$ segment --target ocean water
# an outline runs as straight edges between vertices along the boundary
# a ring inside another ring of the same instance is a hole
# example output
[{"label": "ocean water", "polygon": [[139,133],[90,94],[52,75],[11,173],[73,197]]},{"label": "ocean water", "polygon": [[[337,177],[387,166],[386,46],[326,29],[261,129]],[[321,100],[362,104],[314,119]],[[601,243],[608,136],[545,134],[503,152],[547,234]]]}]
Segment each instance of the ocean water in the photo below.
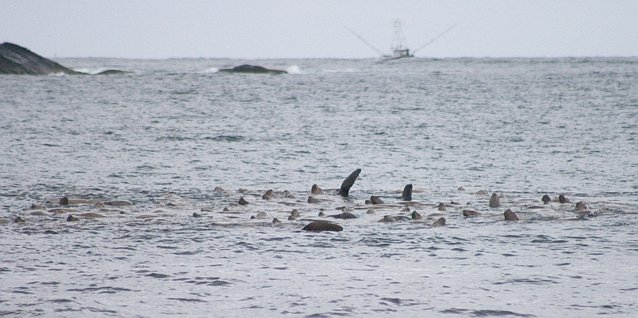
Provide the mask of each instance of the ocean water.
[{"label": "ocean water", "polygon": [[[637,317],[638,306],[638,58],[491,59],[410,59],[381,64],[374,60],[303,59],[295,60],[263,60],[195,59],[141,60],[86,58],[58,60],[64,65],[93,73],[110,68],[129,70],[129,74],[109,76],[0,76],[0,316],[17,317],[160,317],[165,316],[228,317],[265,316],[320,317]],[[312,184],[336,190],[346,176],[359,167],[362,171],[347,199],[328,194],[316,196],[320,203],[307,203]],[[219,69],[245,63],[289,70],[287,75],[246,75],[217,73]],[[327,219],[343,225],[343,232],[308,233],[300,229],[314,219]],[[100,201],[127,200],[133,205],[117,207],[92,203],[60,207],[62,196]],[[385,215],[408,215],[417,210],[424,220],[387,223],[379,222]],[[408,183],[415,185],[412,204],[400,202],[400,190]],[[564,194],[571,202],[542,204],[541,196]],[[345,210],[359,216],[355,219],[332,219],[327,217]],[[499,194],[502,205],[491,209],[487,203],[492,192]],[[504,221],[503,212],[508,208],[519,214],[520,221]],[[387,204],[370,206],[363,201],[379,195]],[[464,208],[481,212],[479,217],[463,218]],[[588,211],[575,212],[575,202],[586,202]],[[261,199],[269,188],[276,192],[274,200]],[[301,219],[287,220],[293,208],[300,212]],[[444,227],[431,226],[440,217],[447,219]],[[67,222],[68,215],[78,216],[79,221]],[[250,219],[263,211],[267,217]],[[241,196],[250,204],[237,204]],[[436,210],[441,201],[447,211]]]}]

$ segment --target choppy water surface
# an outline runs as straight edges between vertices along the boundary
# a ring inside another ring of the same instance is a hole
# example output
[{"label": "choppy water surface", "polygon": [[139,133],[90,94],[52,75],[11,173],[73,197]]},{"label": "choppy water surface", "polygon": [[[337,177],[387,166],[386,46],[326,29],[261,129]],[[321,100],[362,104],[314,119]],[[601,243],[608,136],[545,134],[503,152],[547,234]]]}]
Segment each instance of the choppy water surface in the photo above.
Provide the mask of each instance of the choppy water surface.
[{"label": "choppy water surface", "polygon": [[[115,76],[0,76],[0,316],[125,317],[196,316],[244,317],[251,316],[587,317],[592,316],[635,317],[638,309],[638,59],[419,59],[381,64],[368,60],[269,60],[248,62],[292,71],[284,76],[217,74],[217,69],[247,62],[235,60],[160,60],[64,59],[62,64],[89,71],[110,68],[132,70],[131,74]],[[337,189],[344,177],[358,167],[363,170],[347,199],[323,194],[319,203],[307,203],[311,184]],[[300,229],[321,213],[334,214],[350,210],[358,219],[334,220],[345,228],[339,233],[306,233]],[[87,204],[62,207],[57,204],[62,196],[100,200],[130,200],[134,205],[118,207]],[[421,221],[378,223],[386,215],[408,215],[415,210],[426,217]],[[408,183],[414,184],[413,205],[398,204],[401,189]],[[572,202],[542,204],[541,196],[565,194]],[[504,222],[502,212],[509,207],[520,215],[521,221]],[[488,208],[488,198],[493,191],[501,195],[502,207]],[[387,204],[373,207],[363,204],[372,195],[380,196]],[[590,210],[584,214],[573,211],[575,202],[585,201]],[[462,218],[462,209],[473,209],[483,214],[475,218]],[[261,199],[268,188],[279,193],[272,201]],[[448,220],[445,227],[430,226],[440,216]],[[299,220],[286,219],[294,208],[302,214]],[[438,202],[446,203],[446,212],[436,210]],[[68,215],[78,216],[80,221],[66,222]],[[265,219],[249,219],[264,211]],[[236,204],[242,195],[250,204]],[[19,215],[26,223],[13,222]],[[33,203],[44,209],[29,209]]]}]

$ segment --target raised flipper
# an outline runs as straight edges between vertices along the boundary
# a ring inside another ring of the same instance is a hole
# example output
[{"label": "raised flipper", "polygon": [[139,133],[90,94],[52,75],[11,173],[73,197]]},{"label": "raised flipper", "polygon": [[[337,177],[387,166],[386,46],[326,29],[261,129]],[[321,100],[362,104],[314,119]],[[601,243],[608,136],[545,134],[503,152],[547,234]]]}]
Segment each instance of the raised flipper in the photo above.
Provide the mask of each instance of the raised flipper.
[{"label": "raised flipper", "polygon": [[357,169],[351,173],[342,183],[339,191],[338,194],[345,197],[348,197],[350,189],[358,177],[361,171],[361,169]]},{"label": "raised flipper", "polygon": [[402,195],[402,201],[412,201],[412,191],[413,187],[412,184],[408,184],[404,187]]}]

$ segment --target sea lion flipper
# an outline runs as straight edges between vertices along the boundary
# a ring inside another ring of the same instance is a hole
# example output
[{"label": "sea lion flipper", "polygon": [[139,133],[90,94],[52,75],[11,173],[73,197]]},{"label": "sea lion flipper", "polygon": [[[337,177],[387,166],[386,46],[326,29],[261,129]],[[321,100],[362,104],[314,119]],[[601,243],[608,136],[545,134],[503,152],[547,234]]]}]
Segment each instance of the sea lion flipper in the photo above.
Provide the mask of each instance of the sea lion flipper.
[{"label": "sea lion flipper", "polygon": [[412,184],[407,184],[404,188],[402,194],[402,201],[412,201],[412,191],[413,187]]},{"label": "sea lion flipper", "polygon": [[357,169],[351,173],[342,183],[339,191],[338,194],[345,197],[348,197],[350,189],[358,177],[361,171],[361,169]]}]

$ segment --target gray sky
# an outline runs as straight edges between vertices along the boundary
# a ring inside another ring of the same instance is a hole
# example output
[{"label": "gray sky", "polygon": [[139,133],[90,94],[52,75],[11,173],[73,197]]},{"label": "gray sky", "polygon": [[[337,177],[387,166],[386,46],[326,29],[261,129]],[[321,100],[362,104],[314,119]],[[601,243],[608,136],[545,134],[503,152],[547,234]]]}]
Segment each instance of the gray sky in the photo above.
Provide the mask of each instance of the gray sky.
[{"label": "gray sky", "polygon": [[638,0],[450,0],[440,1],[408,0],[380,1],[348,0],[230,0],[226,1],[160,0],[149,1],[123,0],[94,1],[82,0],[0,0],[0,42],[14,42],[46,57],[117,57],[140,58],[196,57],[271,58],[317,57],[350,58],[378,57],[377,53],[364,45],[344,28],[350,27],[379,49],[389,51],[393,35],[392,20],[401,19],[408,46],[414,50],[453,24],[458,23],[458,27],[415,55],[422,57],[510,57],[581,56],[638,56]]}]

